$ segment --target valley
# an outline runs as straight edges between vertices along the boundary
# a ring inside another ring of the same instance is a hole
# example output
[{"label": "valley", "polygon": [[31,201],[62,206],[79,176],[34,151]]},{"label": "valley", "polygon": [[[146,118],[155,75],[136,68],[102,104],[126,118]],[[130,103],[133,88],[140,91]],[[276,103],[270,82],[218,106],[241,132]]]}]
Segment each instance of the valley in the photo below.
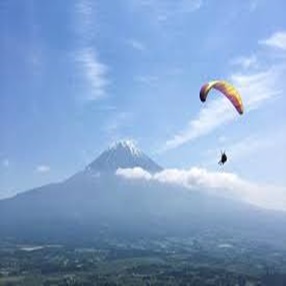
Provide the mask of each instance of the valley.
[{"label": "valley", "polygon": [[18,245],[11,241],[2,242],[0,249],[1,260],[0,265],[0,285],[108,285],[274,285],[284,285],[286,276],[286,249],[275,249],[267,245],[259,245],[249,242],[233,239],[222,243],[220,238],[196,237],[182,238],[171,237],[158,240],[141,239],[136,241],[120,240],[113,238],[91,245],[74,246],[70,245],[37,245],[33,247],[25,245]]}]

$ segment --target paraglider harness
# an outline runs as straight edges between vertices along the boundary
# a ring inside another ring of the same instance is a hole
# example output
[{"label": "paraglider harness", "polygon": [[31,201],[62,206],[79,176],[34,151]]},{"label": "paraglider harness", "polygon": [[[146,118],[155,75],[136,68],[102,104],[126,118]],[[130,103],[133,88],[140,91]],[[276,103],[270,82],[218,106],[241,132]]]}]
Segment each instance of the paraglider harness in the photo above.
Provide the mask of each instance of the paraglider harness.
[{"label": "paraglider harness", "polygon": [[227,156],[226,156],[225,152],[221,152],[221,159],[218,163],[219,165],[223,165],[227,160]]}]

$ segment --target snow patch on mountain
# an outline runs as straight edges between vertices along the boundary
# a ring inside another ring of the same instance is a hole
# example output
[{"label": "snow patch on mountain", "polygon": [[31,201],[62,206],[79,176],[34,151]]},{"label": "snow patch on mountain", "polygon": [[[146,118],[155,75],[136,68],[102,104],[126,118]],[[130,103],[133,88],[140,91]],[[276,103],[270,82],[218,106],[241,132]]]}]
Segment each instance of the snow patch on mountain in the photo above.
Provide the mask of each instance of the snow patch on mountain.
[{"label": "snow patch on mountain", "polygon": [[115,151],[119,149],[120,148],[122,148],[130,152],[133,156],[137,156],[138,157],[142,156],[143,152],[137,147],[135,142],[131,140],[121,140],[117,142],[115,142],[109,146],[108,150],[113,151]]},{"label": "snow patch on mountain", "polygon": [[91,172],[98,172],[102,173],[109,172],[114,172],[120,168],[130,168],[139,167],[146,170],[151,173],[161,171],[163,168],[156,163],[146,155],[137,147],[133,141],[129,140],[123,140],[114,143],[95,160],[87,166],[86,171]]}]

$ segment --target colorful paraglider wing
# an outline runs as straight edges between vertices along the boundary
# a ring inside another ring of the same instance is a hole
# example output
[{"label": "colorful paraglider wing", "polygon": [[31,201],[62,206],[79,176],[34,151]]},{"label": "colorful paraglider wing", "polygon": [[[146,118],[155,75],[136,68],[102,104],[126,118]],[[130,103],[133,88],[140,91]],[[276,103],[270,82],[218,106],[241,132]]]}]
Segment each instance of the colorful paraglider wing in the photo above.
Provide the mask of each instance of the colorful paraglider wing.
[{"label": "colorful paraglider wing", "polygon": [[238,112],[239,114],[243,114],[243,105],[241,97],[237,90],[231,85],[228,83],[224,81],[212,81],[203,85],[200,91],[200,98],[202,102],[205,102],[208,94],[211,89],[213,88],[219,91],[225,95],[231,102],[234,106]]}]

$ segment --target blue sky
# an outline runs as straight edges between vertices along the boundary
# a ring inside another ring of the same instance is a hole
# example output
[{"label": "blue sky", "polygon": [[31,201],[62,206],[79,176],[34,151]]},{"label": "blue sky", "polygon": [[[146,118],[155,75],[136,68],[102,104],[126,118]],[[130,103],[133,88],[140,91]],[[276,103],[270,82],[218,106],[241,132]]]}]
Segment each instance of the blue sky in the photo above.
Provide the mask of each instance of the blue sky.
[{"label": "blue sky", "polygon": [[[113,141],[124,138],[135,140],[140,148],[163,166],[169,168],[189,168],[196,166],[213,171],[219,171],[217,163],[221,149],[226,150],[229,156],[229,162],[223,169],[251,181],[285,188],[286,150],[286,102],[286,36],[285,1],[248,0],[242,1],[180,0],[95,0],[53,1],[18,0],[0,2],[0,198],[43,184],[64,179],[81,169],[91,161]],[[198,93],[202,84],[211,79],[227,79],[239,89],[244,101],[246,113],[240,117],[228,102],[217,93],[212,93],[204,106],[199,100]]]}]

